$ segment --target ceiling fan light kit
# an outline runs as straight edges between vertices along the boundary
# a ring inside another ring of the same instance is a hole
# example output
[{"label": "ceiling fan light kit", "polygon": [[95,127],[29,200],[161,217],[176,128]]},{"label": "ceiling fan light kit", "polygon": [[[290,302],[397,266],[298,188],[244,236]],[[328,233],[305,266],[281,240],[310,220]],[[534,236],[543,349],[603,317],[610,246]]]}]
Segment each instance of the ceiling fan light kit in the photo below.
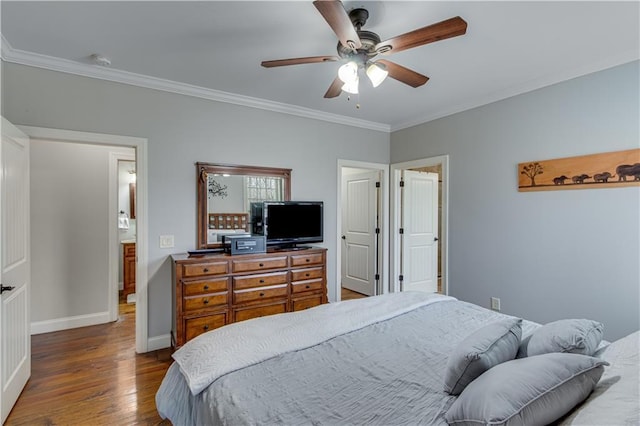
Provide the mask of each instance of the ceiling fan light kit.
[{"label": "ceiling fan light kit", "polygon": [[272,67],[301,64],[338,61],[342,59],[345,63],[339,67],[338,74],[325,94],[325,99],[339,96],[342,91],[353,94],[358,94],[359,68],[364,69],[374,88],[379,86],[387,76],[415,88],[423,85],[430,79],[424,75],[395,63],[384,59],[372,60],[378,55],[386,55],[465,34],[468,23],[458,16],[382,41],[376,33],[362,30],[370,14],[363,8],[355,8],[347,13],[342,3],[337,0],[317,0],[312,3],[324,18],[338,38],[337,52],[339,56],[322,56],[263,61],[262,67]]},{"label": "ceiling fan light kit", "polygon": [[366,73],[370,80],[374,88],[377,87],[385,80],[389,73],[386,69],[385,65],[381,63],[380,64],[372,62],[367,66]]}]

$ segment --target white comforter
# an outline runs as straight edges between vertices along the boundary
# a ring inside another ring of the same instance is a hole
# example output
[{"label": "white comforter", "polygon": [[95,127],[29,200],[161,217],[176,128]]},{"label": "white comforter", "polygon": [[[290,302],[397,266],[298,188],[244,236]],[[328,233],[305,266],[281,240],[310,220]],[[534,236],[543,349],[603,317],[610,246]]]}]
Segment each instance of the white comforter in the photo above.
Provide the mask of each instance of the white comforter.
[{"label": "white comforter", "polygon": [[445,300],[457,300],[448,296],[418,292],[401,292],[360,300],[358,304],[348,303],[336,303],[319,306],[309,311],[276,315],[231,324],[222,328],[203,334],[192,340],[173,354],[174,358],[186,380],[192,394],[197,395],[218,378],[225,374],[266,360],[284,353],[311,347],[334,337],[389,319],[425,305]]}]

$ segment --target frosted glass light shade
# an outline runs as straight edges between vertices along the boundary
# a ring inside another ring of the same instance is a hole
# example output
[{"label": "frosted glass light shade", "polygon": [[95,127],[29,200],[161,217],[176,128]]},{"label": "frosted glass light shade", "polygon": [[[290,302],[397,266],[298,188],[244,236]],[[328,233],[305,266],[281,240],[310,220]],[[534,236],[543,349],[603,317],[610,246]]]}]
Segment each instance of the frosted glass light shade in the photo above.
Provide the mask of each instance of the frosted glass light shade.
[{"label": "frosted glass light shade", "polygon": [[341,90],[351,94],[358,94],[359,92],[358,86],[359,84],[359,79],[356,75],[356,79],[354,81],[346,83],[342,86]]},{"label": "frosted glass light shade", "polygon": [[383,64],[371,63],[367,68],[366,73],[372,84],[374,88],[375,87],[379,86],[386,78],[389,74],[386,68]]},{"label": "frosted glass light shade", "polygon": [[358,66],[354,61],[350,61],[340,67],[338,71],[338,76],[342,82],[346,84],[354,82],[358,79]]}]

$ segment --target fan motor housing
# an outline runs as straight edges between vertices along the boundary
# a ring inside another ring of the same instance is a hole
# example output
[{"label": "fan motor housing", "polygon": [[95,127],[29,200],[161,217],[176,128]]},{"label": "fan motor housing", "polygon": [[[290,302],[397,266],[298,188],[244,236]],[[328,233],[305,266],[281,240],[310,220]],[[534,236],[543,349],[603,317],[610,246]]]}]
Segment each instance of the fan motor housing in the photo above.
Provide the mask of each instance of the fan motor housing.
[{"label": "fan motor housing", "polygon": [[342,58],[350,58],[358,54],[364,54],[370,57],[374,57],[377,53],[375,47],[380,41],[380,37],[375,33],[370,31],[361,30],[357,31],[362,47],[356,50],[351,49],[343,46],[339,41],[337,45],[337,49],[338,55]]}]

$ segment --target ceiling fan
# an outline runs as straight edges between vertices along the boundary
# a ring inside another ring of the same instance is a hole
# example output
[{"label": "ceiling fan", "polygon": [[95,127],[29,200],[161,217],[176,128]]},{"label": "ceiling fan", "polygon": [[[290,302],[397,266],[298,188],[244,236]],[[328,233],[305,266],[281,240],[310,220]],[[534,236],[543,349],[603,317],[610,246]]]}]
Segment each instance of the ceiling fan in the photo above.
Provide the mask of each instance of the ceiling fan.
[{"label": "ceiling fan", "polygon": [[382,41],[376,33],[360,29],[365,25],[370,13],[364,8],[356,8],[347,13],[340,0],[317,0],[312,3],[327,22],[339,39],[337,50],[338,56],[319,56],[263,61],[261,65],[268,68],[282,66],[339,61],[344,60],[345,64],[340,67],[337,76],[325,94],[325,98],[335,98],[343,91],[354,94],[358,93],[359,78],[357,73],[363,68],[375,88],[388,76],[415,88],[425,84],[430,78],[417,72],[385,59],[372,60],[378,55],[387,55],[441,40],[466,34],[467,22],[458,16]]}]

